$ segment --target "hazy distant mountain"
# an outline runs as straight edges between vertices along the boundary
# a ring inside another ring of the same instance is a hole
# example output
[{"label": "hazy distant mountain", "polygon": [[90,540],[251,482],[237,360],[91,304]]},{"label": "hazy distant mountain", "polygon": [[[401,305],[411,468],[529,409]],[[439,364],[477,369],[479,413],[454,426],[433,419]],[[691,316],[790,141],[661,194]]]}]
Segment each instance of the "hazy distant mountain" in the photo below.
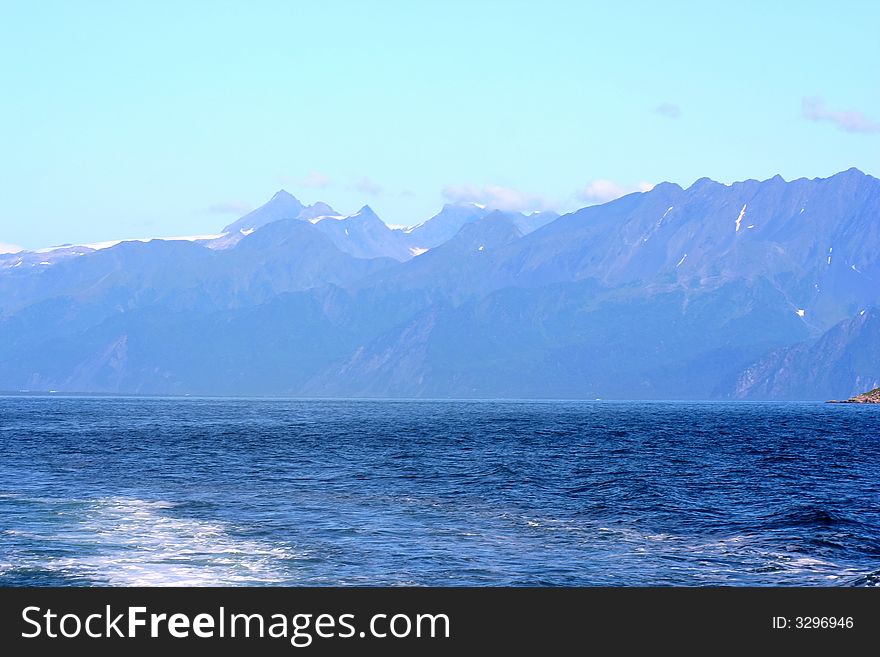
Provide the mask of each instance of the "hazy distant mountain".
[{"label": "hazy distant mountain", "polygon": [[301,219],[306,220],[321,216],[337,215],[337,213],[327,204],[320,202],[310,206],[306,206],[293,196],[284,190],[279,190],[268,202],[222,229],[224,233],[234,233],[251,231],[272,222],[284,219]]},{"label": "hazy distant mountain", "polygon": [[326,203],[320,202],[307,206],[282,189],[274,195],[267,203],[224,228],[223,232],[231,237],[218,239],[219,245],[225,248],[236,243],[242,234],[247,234],[268,224],[281,220],[296,220],[309,221],[314,224],[342,251],[358,258],[390,257],[402,261],[413,257],[413,252],[404,233],[390,228],[366,205],[352,216],[342,216]]},{"label": "hazy distant mountain", "polygon": [[[501,212],[475,203],[460,203],[456,204],[446,204],[439,213],[424,222],[406,230],[410,238],[410,244],[416,248],[429,249],[444,243],[451,239],[466,225],[480,220],[492,213]],[[522,234],[527,234],[556,219],[559,215],[552,212],[536,212],[529,215],[518,213],[501,213],[510,217]]]},{"label": "hazy distant mountain", "polygon": [[363,206],[356,214],[346,217],[333,216],[320,218],[315,224],[320,231],[327,235],[337,248],[358,258],[390,257],[402,261],[412,258],[415,253],[408,244],[406,234],[400,230],[392,230],[377,216],[369,206]]},{"label": "hazy distant mountain", "polygon": [[528,214],[520,213],[508,213],[512,218],[516,226],[524,236],[554,221],[560,216],[558,213],[550,211],[539,211]]},{"label": "hazy distant mountain", "polygon": [[413,246],[418,248],[429,249],[439,245],[451,239],[465,225],[482,218],[491,212],[483,206],[473,203],[445,204],[440,212],[429,219],[406,230],[410,236]]},{"label": "hazy distant mountain", "polygon": [[747,181],[726,186],[703,178],[686,189],[670,183],[563,216],[498,212],[470,204],[451,205],[413,230],[390,230],[368,206],[346,218],[320,202],[307,207],[285,192],[226,228],[223,236],[84,247],[0,255],[0,388],[75,391],[310,395],[643,398],[843,398],[878,384],[880,280],[880,181],[853,169],[825,179]]},{"label": "hazy distant mountain", "polygon": [[314,225],[307,221],[288,219],[273,222],[242,238],[233,248],[217,251],[196,243],[181,241],[124,242],[112,247],[39,264],[18,266],[0,260],[0,314],[7,317],[36,303],[53,299],[67,299],[94,306],[102,312],[125,311],[158,303],[166,303],[195,310],[262,303],[279,294],[327,285],[349,285],[372,273],[394,264],[390,259],[359,259],[342,252]]}]

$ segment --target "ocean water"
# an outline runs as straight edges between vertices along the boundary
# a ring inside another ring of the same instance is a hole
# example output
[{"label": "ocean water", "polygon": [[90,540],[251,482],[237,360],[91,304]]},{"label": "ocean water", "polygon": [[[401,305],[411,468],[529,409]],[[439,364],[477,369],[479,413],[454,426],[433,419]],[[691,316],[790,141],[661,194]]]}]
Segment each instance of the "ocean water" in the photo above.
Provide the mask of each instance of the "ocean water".
[{"label": "ocean water", "polygon": [[1,397],[0,402],[0,585],[876,585],[880,580],[880,406],[749,403],[490,401],[329,401],[45,397]]}]

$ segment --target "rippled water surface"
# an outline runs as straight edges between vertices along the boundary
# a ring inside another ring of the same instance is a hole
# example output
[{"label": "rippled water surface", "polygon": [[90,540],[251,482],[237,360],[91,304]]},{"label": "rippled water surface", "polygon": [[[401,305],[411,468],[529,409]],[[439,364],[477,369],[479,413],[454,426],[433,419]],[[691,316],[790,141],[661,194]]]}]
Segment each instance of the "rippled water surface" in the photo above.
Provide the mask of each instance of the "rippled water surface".
[{"label": "rippled water surface", "polygon": [[435,585],[873,585],[880,578],[880,407],[811,404],[616,402],[350,401],[0,397],[0,585],[416,584]]}]

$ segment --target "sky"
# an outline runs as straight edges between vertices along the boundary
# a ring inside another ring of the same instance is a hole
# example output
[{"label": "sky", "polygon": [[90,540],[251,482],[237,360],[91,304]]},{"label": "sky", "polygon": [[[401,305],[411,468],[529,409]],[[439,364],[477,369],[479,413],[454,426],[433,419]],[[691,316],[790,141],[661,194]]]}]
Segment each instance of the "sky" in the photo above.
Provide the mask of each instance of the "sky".
[{"label": "sky", "polygon": [[506,209],[567,211],[667,180],[686,186],[704,175],[723,182],[746,179],[824,177],[853,166],[880,177],[880,2],[678,2],[440,1],[204,2],[33,2],[0,0],[0,250],[128,238],[214,233],[283,187],[306,203],[323,200],[347,215],[367,203],[389,224],[411,225],[434,215],[445,202],[475,201]]}]

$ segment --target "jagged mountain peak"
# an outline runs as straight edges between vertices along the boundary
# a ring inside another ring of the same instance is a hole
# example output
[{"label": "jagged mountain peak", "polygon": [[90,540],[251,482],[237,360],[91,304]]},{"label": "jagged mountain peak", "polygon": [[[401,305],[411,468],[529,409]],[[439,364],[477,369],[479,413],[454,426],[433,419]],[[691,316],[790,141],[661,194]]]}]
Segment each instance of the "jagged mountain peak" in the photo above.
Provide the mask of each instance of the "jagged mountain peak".
[{"label": "jagged mountain peak", "polygon": [[282,189],[275,193],[268,202],[225,227],[222,232],[229,233],[252,230],[277,220],[292,218],[297,218],[304,208],[303,204],[295,197]]},{"label": "jagged mountain peak", "polygon": [[702,191],[716,187],[723,187],[724,185],[708,177],[701,177],[694,182],[686,191]]},{"label": "jagged mountain peak", "polygon": [[680,192],[684,190],[679,184],[672,182],[665,181],[660,183],[659,183],[652,188],[651,192],[658,193]]},{"label": "jagged mountain peak", "polygon": [[351,217],[368,218],[379,218],[373,209],[368,205],[364,205]]},{"label": "jagged mountain peak", "polygon": [[312,220],[321,217],[335,217],[339,216],[338,212],[326,203],[320,202],[315,203],[302,209],[297,218],[303,220]]},{"label": "jagged mountain peak", "polygon": [[857,178],[866,177],[870,177],[866,174],[857,167],[851,167],[830,177],[853,177]]},{"label": "jagged mountain peak", "polygon": [[274,202],[281,201],[301,203],[296,197],[288,192],[284,188],[280,189],[271,197],[270,202]]}]

